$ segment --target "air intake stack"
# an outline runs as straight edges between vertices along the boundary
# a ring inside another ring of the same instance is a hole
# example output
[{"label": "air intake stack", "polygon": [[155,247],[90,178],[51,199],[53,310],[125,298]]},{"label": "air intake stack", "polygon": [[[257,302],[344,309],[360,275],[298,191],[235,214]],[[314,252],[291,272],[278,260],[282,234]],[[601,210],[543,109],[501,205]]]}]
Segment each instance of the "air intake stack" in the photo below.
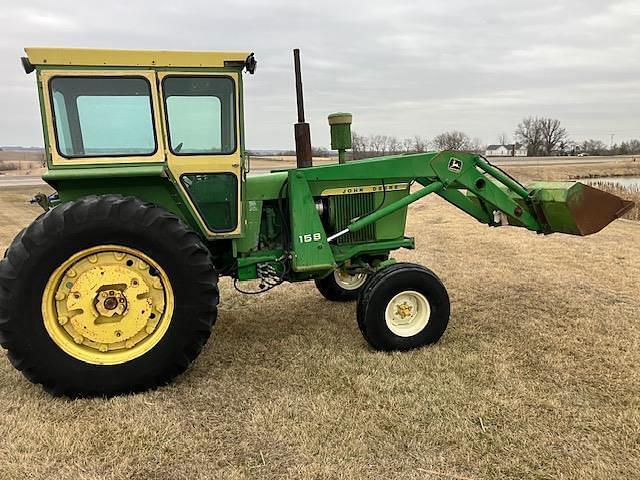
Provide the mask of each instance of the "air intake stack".
[{"label": "air intake stack", "polygon": [[300,54],[299,49],[294,49],[294,62],[298,121],[294,127],[296,150],[297,168],[313,167],[312,160],[312,151],[309,124],[305,122],[303,91],[300,64]]}]

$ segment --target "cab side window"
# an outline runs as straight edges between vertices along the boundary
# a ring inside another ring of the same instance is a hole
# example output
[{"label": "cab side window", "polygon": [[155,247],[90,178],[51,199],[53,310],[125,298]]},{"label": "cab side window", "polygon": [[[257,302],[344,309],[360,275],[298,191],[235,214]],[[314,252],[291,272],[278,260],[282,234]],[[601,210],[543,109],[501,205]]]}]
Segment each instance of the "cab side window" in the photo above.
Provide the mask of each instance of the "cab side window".
[{"label": "cab side window", "polygon": [[152,155],[158,150],[154,128],[149,80],[138,77],[72,77],[56,76],[50,80],[51,101],[53,109],[56,140],[58,152],[64,157],[71,158]]},{"label": "cab side window", "polygon": [[230,154],[236,151],[235,89],[233,80],[227,77],[193,76],[168,76],[163,81],[163,89],[168,128],[170,150],[176,155],[205,155]]}]

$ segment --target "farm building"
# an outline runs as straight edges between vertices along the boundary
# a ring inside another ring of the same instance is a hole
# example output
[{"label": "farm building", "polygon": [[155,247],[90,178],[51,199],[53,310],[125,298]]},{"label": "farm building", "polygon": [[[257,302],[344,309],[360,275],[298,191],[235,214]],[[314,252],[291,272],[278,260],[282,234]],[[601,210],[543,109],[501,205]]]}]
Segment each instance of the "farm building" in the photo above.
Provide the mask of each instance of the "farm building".
[{"label": "farm building", "polygon": [[488,145],[485,152],[485,156],[527,156],[527,149],[524,145],[516,144],[500,145],[496,144],[494,145]]}]

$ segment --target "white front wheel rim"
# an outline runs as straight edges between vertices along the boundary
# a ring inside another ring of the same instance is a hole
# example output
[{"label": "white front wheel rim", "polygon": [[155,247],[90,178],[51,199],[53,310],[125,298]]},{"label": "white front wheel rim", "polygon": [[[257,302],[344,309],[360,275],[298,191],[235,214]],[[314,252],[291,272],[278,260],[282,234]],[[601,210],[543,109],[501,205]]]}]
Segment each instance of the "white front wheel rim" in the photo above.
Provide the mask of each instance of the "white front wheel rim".
[{"label": "white front wheel rim", "polygon": [[421,293],[414,291],[403,291],[394,296],[389,302],[385,310],[385,318],[386,324],[390,331],[396,335],[402,337],[410,337],[418,334],[425,328],[429,321],[431,313],[431,307],[426,297]]},{"label": "white front wheel rim", "polygon": [[334,270],[334,278],[338,286],[345,290],[355,290],[361,287],[366,281],[367,277],[367,273],[359,273],[352,275],[340,269]]}]

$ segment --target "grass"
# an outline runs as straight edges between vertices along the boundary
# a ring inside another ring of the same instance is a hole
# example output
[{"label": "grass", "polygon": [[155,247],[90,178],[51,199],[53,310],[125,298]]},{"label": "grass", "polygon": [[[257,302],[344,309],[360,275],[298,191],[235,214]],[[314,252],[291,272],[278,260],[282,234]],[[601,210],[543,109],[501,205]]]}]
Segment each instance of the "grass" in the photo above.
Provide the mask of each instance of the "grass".
[{"label": "grass", "polygon": [[4,161],[0,160],[0,172],[15,170],[18,170],[20,165],[16,162],[12,162]]},{"label": "grass", "polygon": [[[640,326],[640,263],[640,223],[619,220],[598,234],[584,238],[556,235],[544,237],[516,228],[486,228],[437,198],[428,198],[411,208],[407,233],[416,236],[418,249],[397,253],[397,259],[422,263],[437,271],[450,291],[453,308],[449,328],[438,345],[405,354],[374,353],[362,339],[355,321],[355,304],[333,304],[322,299],[312,284],[286,285],[257,298],[238,295],[227,280],[222,281],[222,306],[212,338],[190,370],[172,385],[144,394],[117,398],[73,401],[52,398],[25,380],[3,357],[0,361],[0,478],[4,479],[43,478],[69,479],[328,478],[503,479],[635,479],[640,469]],[[4,188],[0,194],[0,248],[6,247],[17,231],[40,212],[24,202],[38,189]]]},{"label": "grass", "polygon": [[629,176],[640,176],[640,159],[631,158],[623,160],[613,161],[611,157],[604,157],[602,163],[564,164],[514,166],[514,165],[500,167],[523,182],[530,181],[564,181],[577,180],[585,178]]},{"label": "grass", "polygon": [[42,171],[42,163],[35,161],[16,161],[4,160],[0,157],[0,174],[8,174],[31,175],[41,175]]}]

